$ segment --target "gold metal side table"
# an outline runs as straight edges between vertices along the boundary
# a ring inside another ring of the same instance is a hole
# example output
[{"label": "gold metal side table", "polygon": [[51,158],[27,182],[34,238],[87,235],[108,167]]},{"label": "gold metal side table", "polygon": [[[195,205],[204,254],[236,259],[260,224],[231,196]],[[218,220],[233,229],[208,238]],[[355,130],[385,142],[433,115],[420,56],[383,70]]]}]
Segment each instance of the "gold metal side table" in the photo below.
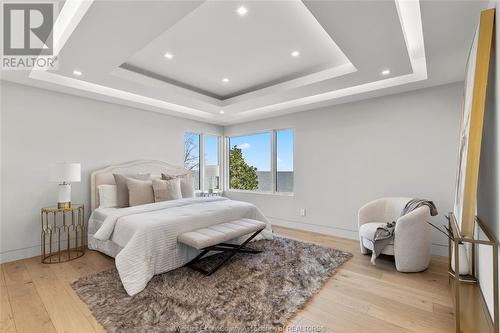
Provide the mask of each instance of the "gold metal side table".
[{"label": "gold metal side table", "polygon": [[80,204],[73,204],[67,208],[47,207],[41,209],[41,221],[42,225],[41,232],[41,262],[47,264],[64,262],[76,259],[84,255],[86,246],[86,228],[84,220],[84,205]]}]

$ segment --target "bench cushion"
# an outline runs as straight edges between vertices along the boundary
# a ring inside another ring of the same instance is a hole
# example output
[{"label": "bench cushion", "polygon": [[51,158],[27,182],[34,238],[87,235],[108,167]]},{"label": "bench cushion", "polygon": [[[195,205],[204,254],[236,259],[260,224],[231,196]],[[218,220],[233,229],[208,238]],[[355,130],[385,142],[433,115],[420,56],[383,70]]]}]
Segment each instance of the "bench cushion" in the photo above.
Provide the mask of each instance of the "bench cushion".
[{"label": "bench cushion", "polygon": [[201,249],[234,239],[257,231],[265,228],[267,223],[251,219],[241,219],[235,221],[218,224],[205,228],[199,229],[184,233],[178,236],[178,241],[197,249]]}]

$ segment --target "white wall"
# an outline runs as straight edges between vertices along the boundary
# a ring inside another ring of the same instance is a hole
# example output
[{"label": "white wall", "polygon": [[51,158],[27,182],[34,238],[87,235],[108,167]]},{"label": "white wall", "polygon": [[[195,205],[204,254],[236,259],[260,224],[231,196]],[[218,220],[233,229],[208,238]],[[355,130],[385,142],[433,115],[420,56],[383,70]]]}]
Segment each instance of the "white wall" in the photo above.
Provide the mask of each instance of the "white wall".
[{"label": "white wall", "polygon": [[[246,133],[262,129],[291,127],[295,128],[295,197],[237,193],[229,197],[254,202],[276,224],[353,238],[357,237],[356,214],[359,207],[367,201],[383,196],[400,195],[432,198],[443,215],[451,210],[455,167],[462,85],[456,84],[336,106],[329,108],[227,127],[224,132],[229,135]],[[183,133],[187,131],[222,133],[222,128],[213,125],[177,118],[1,81],[1,218],[1,261],[7,261],[39,255],[39,212],[41,207],[55,204],[58,185],[47,181],[48,164],[59,161],[73,161],[82,163],[82,182],[73,184],[73,202],[82,202],[89,207],[89,176],[91,171],[106,165],[142,158],[160,159],[175,164],[181,164],[183,156]],[[445,254],[444,240],[435,235],[433,253]],[[307,208],[307,217],[299,217],[299,208]],[[442,215],[434,221],[444,223]]]},{"label": "white wall", "polygon": [[1,240],[0,249],[2,262],[39,255],[40,233],[40,207],[53,205],[57,200],[57,184],[47,182],[48,164],[61,161],[80,162],[82,166],[82,182],[72,184],[72,201],[84,203],[87,208],[86,213],[88,218],[90,196],[89,191],[90,183],[89,178],[91,171],[112,164],[138,159],[158,159],[174,164],[183,165],[183,136],[185,131],[201,131],[222,134],[221,127],[98,101],[0,81],[1,101],[1,217],[0,226]]},{"label": "white wall", "polygon": [[[477,215],[489,228],[498,240],[500,237],[500,197],[499,193],[500,181],[500,166],[499,162],[500,150],[500,118],[499,113],[500,97],[498,93],[498,83],[500,79],[500,70],[498,65],[500,58],[500,44],[499,40],[500,32],[500,1],[492,1],[489,7],[493,9],[496,5],[496,53],[495,57],[490,65],[490,74],[488,80],[488,87],[481,152],[478,194],[478,200]],[[477,253],[477,261],[478,277],[481,289],[489,309],[491,315],[493,318],[492,252],[490,246],[479,246]],[[478,236],[485,238],[482,233]]]},{"label": "white wall", "polygon": [[[270,128],[295,128],[295,197],[272,195],[240,193],[228,193],[230,197],[255,203],[275,224],[357,239],[357,210],[366,202],[383,196],[405,196],[433,199],[441,215],[433,219],[436,225],[445,223],[444,215],[452,210],[463,85],[459,83],[335,106],[319,110],[294,114],[225,128],[225,135],[243,134]],[[433,253],[447,255],[447,241],[436,232],[433,236]],[[299,217],[299,208],[307,208],[307,217]]]}]

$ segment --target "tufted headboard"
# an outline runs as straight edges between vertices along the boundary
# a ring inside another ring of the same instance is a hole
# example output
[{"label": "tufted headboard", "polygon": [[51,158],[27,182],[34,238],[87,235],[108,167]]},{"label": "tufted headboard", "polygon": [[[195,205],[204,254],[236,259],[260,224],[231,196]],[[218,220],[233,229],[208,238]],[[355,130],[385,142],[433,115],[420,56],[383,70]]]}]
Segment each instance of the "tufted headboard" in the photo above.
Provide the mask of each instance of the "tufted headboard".
[{"label": "tufted headboard", "polygon": [[181,166],[172,165],[162,161],[154,160],[138,160],[120,164],[112,165],[92,172],[91,177],[91,211],[94,211],[99,205],[99,199],[98,186],[104,184],[114,185],[115,182],[113,174],[116,173],[122,174],[135,173],[150,173],[152,177],[160,177],[161,173],[165,173],[173,175],[181,175],[189,172]]}]

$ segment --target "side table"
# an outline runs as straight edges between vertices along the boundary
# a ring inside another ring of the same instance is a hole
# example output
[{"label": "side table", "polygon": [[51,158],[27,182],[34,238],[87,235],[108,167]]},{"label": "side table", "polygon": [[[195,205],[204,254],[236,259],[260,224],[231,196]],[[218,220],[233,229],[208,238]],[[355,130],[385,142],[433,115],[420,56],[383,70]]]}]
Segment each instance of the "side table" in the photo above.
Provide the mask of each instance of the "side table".
[{"label": "side table", "polygon": [[63,208],[51,207],[41,208],[41,262],[47,264],[64,262],[76,259],[84,255],[86,246],[86,228],[84,220],[84,205],[80,204],[72,204],[71,207]]}]

